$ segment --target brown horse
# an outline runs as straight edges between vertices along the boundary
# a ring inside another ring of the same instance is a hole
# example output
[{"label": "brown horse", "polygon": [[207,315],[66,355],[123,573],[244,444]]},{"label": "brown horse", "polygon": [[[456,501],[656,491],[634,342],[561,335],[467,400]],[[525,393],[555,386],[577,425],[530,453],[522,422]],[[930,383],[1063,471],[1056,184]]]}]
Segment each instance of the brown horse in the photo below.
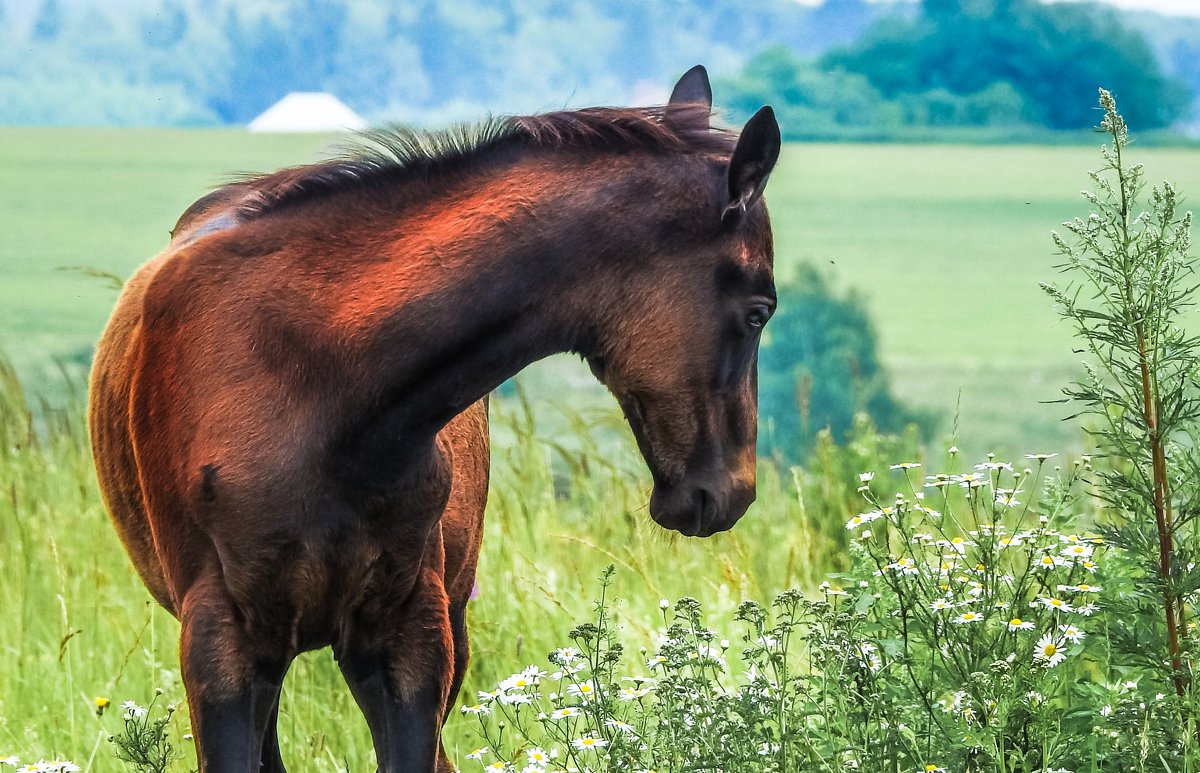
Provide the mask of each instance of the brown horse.
[{"label": "brown horse", "polygon": [[770,108],[760,110],[737,136],[710,128],[711,90],[699,66],[681,78],[667,107],[649,109],[590,109],[494,121],[475,131],[440,134],[383,133],[351,157],[243,180],[202,198],[183,215],[167,249],[130,279],[99,347],[92,380],[90,422],[101,486],[117,529],[151,594],[181,621],[181,665],[202,772],[283,771],[275,730],[280,686],[297,653],[330,645],[369,724],[381,771],[452,771],[438,738],[468,662],[465,614],[480,544],[489,463],[485,394],[532,361],[557,352],[578,352],[618,399],[653,477],[650,516],[667,528],[702,537],[731,527],[755,498],[756,356],[760,330],[775,306],[771,233],[761,194],[780,149],[779,131]]}]

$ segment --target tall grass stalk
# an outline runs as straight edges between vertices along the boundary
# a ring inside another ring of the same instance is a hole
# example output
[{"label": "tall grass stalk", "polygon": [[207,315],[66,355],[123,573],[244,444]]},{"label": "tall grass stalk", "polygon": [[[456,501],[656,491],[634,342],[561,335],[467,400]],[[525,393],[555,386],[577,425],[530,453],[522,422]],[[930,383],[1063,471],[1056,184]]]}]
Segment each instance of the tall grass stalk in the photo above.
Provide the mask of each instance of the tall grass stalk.
[{"label": "tall grass stalk", "polygon": [[1100,451],[1110,458],[1109,468],[1098,478],[1097,495],[1109,508],[1111,538],[1140,563],[1149,593],[1139,588],[1129,611],[1158,638],[1150,643],[1128,634],[1125,642],[1133,652],[1162,655],[1158,662],[1180,703],[1182,725],[1195,725],[1194,649],[1187,622],[1189,604],[1200,585],[1194,559],[1200,543],[1200,482],[1195,474],[1200,465],[1192,438],[1200,427],[1200,338],[1187,333],[1184,316],[1192,308],[1197,287],[1189,257],[1191,212],[1180,213],[1178,193],[1168,181],[1152,188],[1144,209],[1138,210],[1144,187],[1144,168],[1127,160],[1128,129],[1111,94],[1102,89],[1099,102],[1104,115],[1100,128],[1112,143],[1102,148],[1103,168],[1089,174],[1097,190],[1083,194],[1094,211],[1064,224],[1071,238],[1054,233],[1054,242],[1065,261],[1060,269],[1070,278],[1065,285],[1043,284],[1090,353],[1085,377],[1063,391],[1096,421],[1092,431]]}]

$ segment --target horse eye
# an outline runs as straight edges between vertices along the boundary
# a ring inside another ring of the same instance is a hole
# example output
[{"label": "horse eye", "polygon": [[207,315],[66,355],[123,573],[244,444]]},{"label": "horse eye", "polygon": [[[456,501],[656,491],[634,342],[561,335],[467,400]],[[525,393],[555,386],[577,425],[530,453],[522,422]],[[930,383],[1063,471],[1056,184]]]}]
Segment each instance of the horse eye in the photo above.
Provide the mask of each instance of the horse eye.
[{"label": "horse eye", "polygon": [[770,310],[767,306],[761,305],[751,307],[746,316],[746,324],[751,328],[757,329],[764,327],[770,316]]}]

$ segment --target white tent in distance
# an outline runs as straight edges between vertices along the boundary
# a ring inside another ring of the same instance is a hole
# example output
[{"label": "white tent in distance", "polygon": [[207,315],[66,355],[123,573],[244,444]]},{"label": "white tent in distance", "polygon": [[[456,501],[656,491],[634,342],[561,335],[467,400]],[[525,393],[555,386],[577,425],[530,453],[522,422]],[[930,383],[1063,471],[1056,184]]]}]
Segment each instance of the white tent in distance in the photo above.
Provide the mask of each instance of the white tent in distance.
[{"label": "white tent in distance", "polygon": [[319,92],[294,92],[287,95],[250,122],[247,128],[253,132],[324,132],[357,131],[367,128],[367,123],[355,112],[332,94]]}]

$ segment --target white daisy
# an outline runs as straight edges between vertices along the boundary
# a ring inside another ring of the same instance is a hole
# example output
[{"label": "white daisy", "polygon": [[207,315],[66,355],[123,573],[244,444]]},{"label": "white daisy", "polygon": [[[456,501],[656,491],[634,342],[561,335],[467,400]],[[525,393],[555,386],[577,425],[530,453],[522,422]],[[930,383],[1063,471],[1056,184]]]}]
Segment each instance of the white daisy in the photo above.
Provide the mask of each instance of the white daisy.
[{"label": "white daisy", "polygon": [[631,734],[635,732],[635,727],[627,723],[612,719],[608,719],[604,722],[606,726],[611,727],[623,733]]},{"label": "white daisy", "polygon": [[1046,608],[1057,611],[1068,612],[1074,611],[1070,605],[1064,601],[1055,597],[1039,597],[1036,603],[1039,603]]},{"label": "white daisy", "polygon": [[1052,635],[1047,634],[1038,641],[1034,651],[1034,659],[1048,667],[1054,667],[1063,661],[1066,656],[1061,644],[1054,639]]},{"label": "white daisy", "polygon": [[572,745],[581,750],[595,750],[603,747],[608,744],[607,740],[590,736],[585,736],[572,741]]},{"label": "white daisy", "polygon": [[1074,560],[1090,559],[1094,549],[1091,545],[1080,543],[1069,545],[1061,551],[1061,555],[1066,558]]},{"label": "white daisy", "polygon": [[1063,638],[1073,643],[1079,643],[1084,639],[1086,634],[1076,626],[1067,624],[1059,627],[1060,632]]},{"label": "white daisy", "polygon": [[532,765],[539,765],[544,766],[549,764],[557,755],[556,750],[549,753],[540,748],[534,747],[526,751],[528,762]]},{"label": "white daisy", "polygon": [[138,705],[135,702],[126,700],[121,704],[121,708],[127,717],[143,717],[148,713],[148,709]]}]

